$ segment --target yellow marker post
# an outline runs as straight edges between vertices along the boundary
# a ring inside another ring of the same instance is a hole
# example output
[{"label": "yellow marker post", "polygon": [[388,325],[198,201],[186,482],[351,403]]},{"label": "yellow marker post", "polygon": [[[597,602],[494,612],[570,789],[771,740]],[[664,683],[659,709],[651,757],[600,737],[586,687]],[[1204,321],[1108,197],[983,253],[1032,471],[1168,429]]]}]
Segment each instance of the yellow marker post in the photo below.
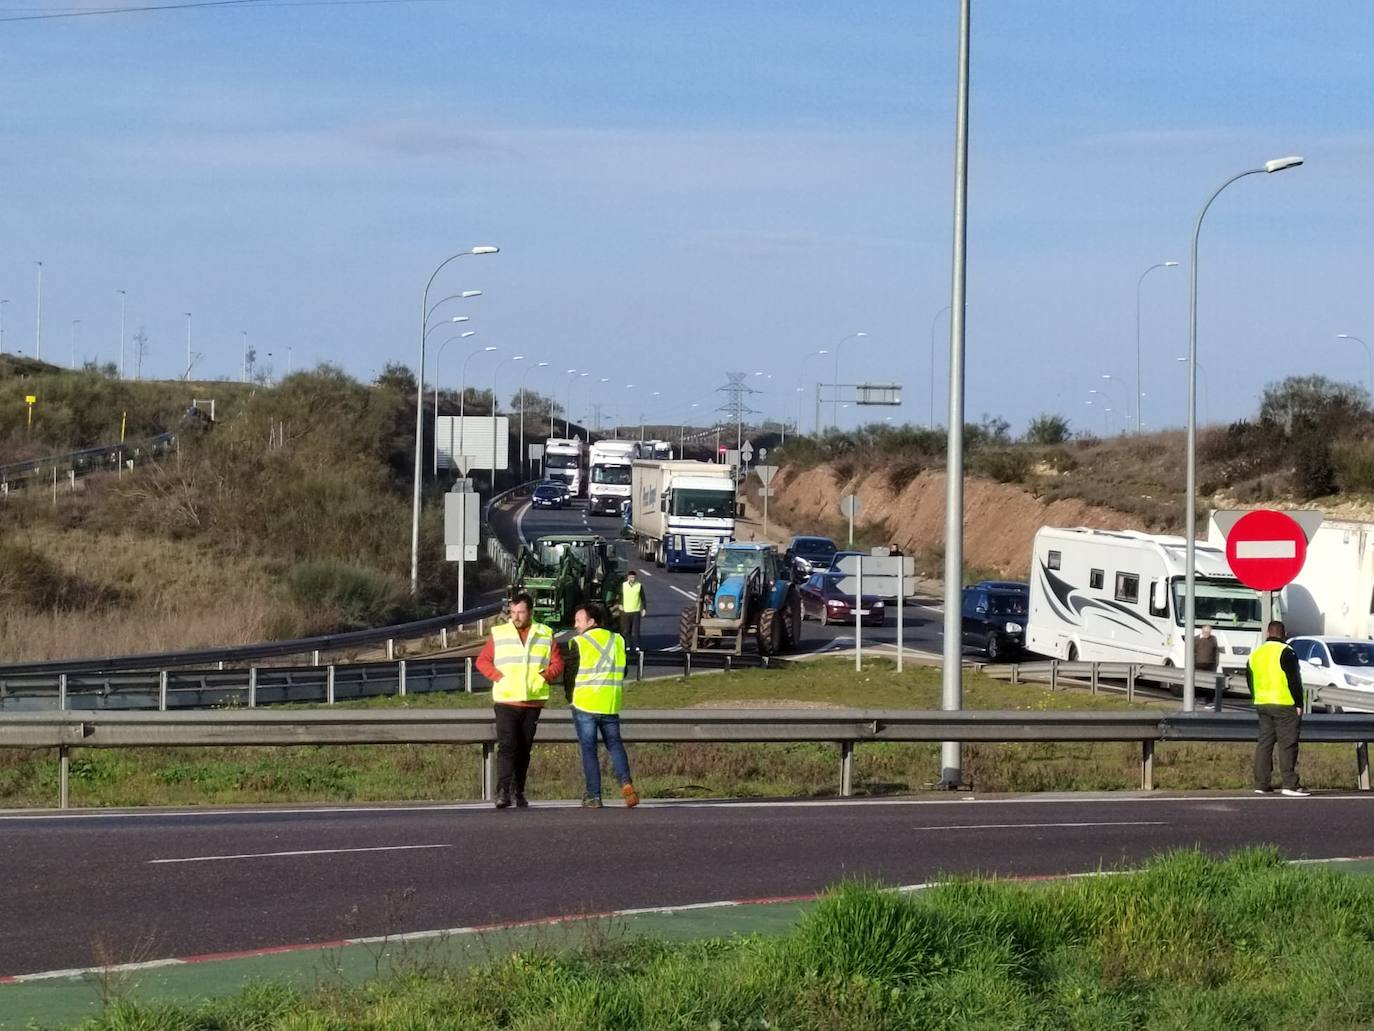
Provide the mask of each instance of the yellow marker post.
[{"label": "yellow marker post", "polygon": [[122,445],[125,441],[125,436],[127,420],[127,409],[122,413],[121,420],[120,442]]},{"label": "yellow marker post", "polygon": [[33,408],[38,399],[36,395],[25,395],[25,400],[27,407],[27,433],[31,435]]}]

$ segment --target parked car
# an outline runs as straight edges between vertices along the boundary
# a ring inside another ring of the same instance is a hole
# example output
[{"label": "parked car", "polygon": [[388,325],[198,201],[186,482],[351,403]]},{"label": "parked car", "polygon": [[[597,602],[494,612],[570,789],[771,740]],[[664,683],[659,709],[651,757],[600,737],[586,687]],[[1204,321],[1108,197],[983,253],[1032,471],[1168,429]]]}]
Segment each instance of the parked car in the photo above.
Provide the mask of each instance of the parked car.
[{"label": "parked car", "polygon": [[1029,601],[1028,584],[1009,581],[983,581],[963,588],[961,610],[962,645],[980,648],[990,661],[1000,661],[1024,648],[1026,623]]},{"label": "parked car", "polygon": [[[853,608],[855,597],[852,593],[843,592],[839,585],[844,576],[835,572],[823,571],[812,574],[798,589],[800,597],[803,620],[810,618],[819,620],[823,624],[848,622],[852,624],[854,617]],[[884,626],[886,616],[886,602],[876,595],[864,594],[861,607],[866,611],[862,621],[864,626]]]},{"label": "parked car", "polygon": [[1374,711],[1374,641],[1330,636],[1301,636],[1290,639],[1289,643],[1297,656],[1304,686],[1312,688],[1339,687],[1369,692],[1369,708],[1342,707],[1347,711]]},{"label": "parked car", "polygon": [[532,507],[541,508],[561,509],[567,506],[569,495],[566,486],[549,482],[542,482],[534,488],[531,499]]},{"label": "parked car", "polygon": [[804,535],[793,538],[784,555],[785,560],[797,574],[809,577],[812,573],[828,569],[837,547],[833,540],[826,537]]}]

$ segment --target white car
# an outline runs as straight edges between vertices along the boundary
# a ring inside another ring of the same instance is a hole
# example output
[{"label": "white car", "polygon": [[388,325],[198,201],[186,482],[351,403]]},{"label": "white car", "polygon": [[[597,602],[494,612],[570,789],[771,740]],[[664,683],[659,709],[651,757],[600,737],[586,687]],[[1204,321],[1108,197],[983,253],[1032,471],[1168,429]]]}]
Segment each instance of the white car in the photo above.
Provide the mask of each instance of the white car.
[{"label": "white car", "polygon": [[1374,641],[1358,639],[1320,636],[1294,637],[1288,642],[1298,656],[1304,687],[1320,689],[1326,687],[1346,688],[1370,693],[1369,709],[1344,706],[1347,711],[1374,711]]}]

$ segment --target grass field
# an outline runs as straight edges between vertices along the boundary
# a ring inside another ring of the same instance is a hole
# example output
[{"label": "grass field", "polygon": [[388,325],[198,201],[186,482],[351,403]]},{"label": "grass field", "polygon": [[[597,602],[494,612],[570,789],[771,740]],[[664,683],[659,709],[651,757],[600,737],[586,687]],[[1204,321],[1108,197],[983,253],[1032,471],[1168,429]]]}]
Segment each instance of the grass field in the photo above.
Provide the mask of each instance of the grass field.
[{"label": "grass field", "polygon": [[[418,746],[106,750],[74,750],[71,765],[71,804],[81,806],[189,805],[278,802],[395,801],[472,799],[478,796],[480,753],[476,747]],[[761,705],[933,709],[939,705],[939,670],[911,667],[899,676],[889,662],[873,661],[856,677],[849,661],[837,659],[794,664],[784,671],[753,670],[632,684],[627,689],[627,708]],[[838,793],[839,755],[832,745],[803,743],[770,745],[661,744],[630,747],[635,782],[646,797],[820,796]],[[965,776],[978,791],[1103,790],[1138,788],[1139,754],[1137,745],[1107,743],[975,745],[966,749]],[[1162,744],[1156,753],[1156,786],[1167,789],[1239,788],[1248,787],[1251,745]],[[856,749],[856,791],[870,795],[924,791],[938,780],[938,745],[873,744]],[[1124,699],[1076,692],[1050,693],[1044,686],[1006,684],[970,671],[966,676],[965,705],[977,709],[1124,709]],[[0,751],[0,807],[51,806],[57,796],[57,764],[52,752]],[[535,799],[578,797],[581,791],[580,763],[574,745],[536,746],[530,778],[530,796]],[[1301,765],[1304,781],[1317,789],[1354,787],[1353,748],[1330,745],[1303,747]],[[435,695],[372,699],[362,705],[424,707],[489,705],[487,695]]]},{"label": "grass field", "polygon": [[259,983],[236,997],[190,1006],[116,1002],[85,1031],[139,1031],[325,1028],[697,1029],[1103,1028],[1216,1029],[1357,1028],[1374,1024],[1374,881],[1328,870],[1287,866],[1273,850],[1257,848],[1218,861],[1190,851],[1163,856],[1137,872],[1032,885],[961,878],[906,897],[860,884],[840,885],[818,904],[790,934],[676,943],[601,933],[572,950],[530,949],[463,971],[417,961],[359,985],[324,977],[313,991]]}]

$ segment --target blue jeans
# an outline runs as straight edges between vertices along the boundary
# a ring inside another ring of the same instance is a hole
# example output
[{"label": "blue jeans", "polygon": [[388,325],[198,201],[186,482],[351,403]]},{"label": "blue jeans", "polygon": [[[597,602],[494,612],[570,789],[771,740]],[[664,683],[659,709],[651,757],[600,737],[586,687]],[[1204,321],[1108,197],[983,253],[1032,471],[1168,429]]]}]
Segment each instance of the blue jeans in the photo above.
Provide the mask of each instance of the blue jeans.
[{"label": "blue jeans", "polygon": [[572,711],[582,759],[586,797],[600,798],[601,794],[601,774],[598,752],[598,730],[609,754],[614,771],[622,786],[631,782],[628,758],[621,736],[620,716],[603,715],[586,712],[574,707]]}]

